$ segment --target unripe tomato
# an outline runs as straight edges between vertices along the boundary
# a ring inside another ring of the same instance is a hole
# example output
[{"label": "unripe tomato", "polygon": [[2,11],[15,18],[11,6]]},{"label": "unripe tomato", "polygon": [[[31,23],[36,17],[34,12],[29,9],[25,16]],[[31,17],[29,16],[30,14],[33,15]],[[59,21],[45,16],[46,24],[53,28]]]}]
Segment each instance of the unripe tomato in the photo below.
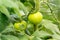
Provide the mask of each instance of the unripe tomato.
[{"label": "unripe tomato", "polygon": [[37,13],[33,13],[28,16],[28,20],[32,22],[33,24],[37,24],[41,22],[43,18],[42,14],[39,12],[35,12]]},{"label": "unripe tomato", "polygon": [[24,21],[22,21],[14,24],[14,28],[17,30],[25,30],[27,26],[27,23]]}]

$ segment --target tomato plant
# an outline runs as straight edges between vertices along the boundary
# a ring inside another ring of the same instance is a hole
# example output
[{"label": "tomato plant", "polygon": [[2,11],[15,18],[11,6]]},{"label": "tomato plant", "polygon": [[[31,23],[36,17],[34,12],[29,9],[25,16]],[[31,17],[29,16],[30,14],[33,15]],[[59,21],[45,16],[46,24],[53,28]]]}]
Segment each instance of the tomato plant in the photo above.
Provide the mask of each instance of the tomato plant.
[{"label": "tomato plant", "polygon": [[0,40],[60,40],[60,0],[0,0]]}]

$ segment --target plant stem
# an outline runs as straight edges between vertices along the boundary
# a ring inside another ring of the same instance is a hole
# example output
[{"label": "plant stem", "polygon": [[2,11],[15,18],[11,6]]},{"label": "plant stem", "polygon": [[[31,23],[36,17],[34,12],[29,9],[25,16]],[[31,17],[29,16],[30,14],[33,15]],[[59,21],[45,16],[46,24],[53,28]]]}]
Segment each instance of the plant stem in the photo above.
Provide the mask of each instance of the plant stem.
[{"label": "plant stem", "polygon": [[35,10],[32,12],[36,12],[39,11],[40,5],[40,1],[38,0],[34,0],[35,4]]},{"label": "plant stem", "polygon": [[38,26],[36,25],[34,25],[34,31],[38,30]]}]

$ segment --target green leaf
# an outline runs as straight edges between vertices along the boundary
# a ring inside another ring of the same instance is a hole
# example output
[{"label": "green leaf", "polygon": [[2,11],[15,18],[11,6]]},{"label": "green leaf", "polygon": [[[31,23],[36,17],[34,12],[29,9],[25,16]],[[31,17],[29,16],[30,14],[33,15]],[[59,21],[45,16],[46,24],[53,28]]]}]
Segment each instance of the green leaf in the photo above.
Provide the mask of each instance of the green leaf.
[{"label": "green leaf", "polygon": [[52,0],[54,1],[50,0],[49,1],[49,2],[54,4],[58,7],[60,7],[60,0]]},{"label": "green leaf", "polygon": [[0,13],[0,32],[1,32],[6,28],[9,23],[9,20],[4,14]]},{"label": "green leaf", "polygon": [[19,8],[24,11],[25,14],[28,15],[28,11],[24,4],[22,2],[18,2]]},{"label": "green leaf", "polygon": [[57,12],[57,17],[60,22],[60,9],[58,9]]},{"label": "green leaf", "polygon": [[11,23],[10,22],[6,29],[5,28],[2,32],[2,34],[6,34],[12,32],[14,32],[15,31],[13,27],[13,24]]},{"label": "green leaf", "polygon": [[56,39],[47,39],[50,40],[58,40]]},{"label": "green leaf", "polygon": [[31,10],[33,7],[31,3],[29,2],[24,2],[24,6],[25,5],[27,10],[30,11],[31,11]]},{"label": "green leaf", "polygon": [[42,39],[38,37],[35,37],[31,40],[42,40]]},{"label": "green leaf", "polygon": [[4,14],[10,19],[10,14],[6,7],[2,5],[0,5],[0,12],[2,12]]},{"label": "green leaf", "polygon": [[52,23],[52,21],[48,20],[43,20],[42,25],[47,29],[51,30],[53,33],[56,32],[60,34],[60,32],[58,26],[58,25]]},{"label": "green leaf", "polygon": [[52,35],[53,38],[59,40],[60,40],[60,35],[55,33],[55,34]]},{"label": "green leaf", "polygon": [[0,40],[3,40],[1,38],[0,36]]},{"label": "green leaf", "polygon": [[2,5],[2,0],[0,0],[0,5]]},{"label": "green leaf", "polygon": [[19,35],[18,39],[19,38],[21,40],[28,40],[28,36],[26,35]]},{"label": "green leaf", "polygon": [[6,9],[8,8],[12,8],[14,11],[18,16],[19,17],[21,17],[18,6],[16,2],[14,2],[11,0],[7,1],[9,0],[2,0],[2,4],[0,6],[0,11],[6,15],[7,17],[11,19],[10,16],[10,14],[8,10]]},{"label": "green leaf", "polygon": [[2,40],[19,40],[19,38],[15,36],[11,35],[2,35]]},{"label": "green leaf", "polygon": [[60,10],[60,0],[52,0],[54,1],[50,0],[49,1],[49,3],[48,3],[50,6],[55,15],[55,19],[56,17],[58,21],[59,20],[60,22],[60,12],[59,14]]},{"label": "green leaf", "polygon": [[11,0],[7,1],[9,0],[2,0],[2,4],[7,7],[12,8],[18,8],[18,5],[16,3]]},{"label": "green leaf", "polygon": [[35,31],[32,35],[37,37],[41,37],[50,36],[52,35],[42,30],[40,31],[36,30],[38,31]]}]

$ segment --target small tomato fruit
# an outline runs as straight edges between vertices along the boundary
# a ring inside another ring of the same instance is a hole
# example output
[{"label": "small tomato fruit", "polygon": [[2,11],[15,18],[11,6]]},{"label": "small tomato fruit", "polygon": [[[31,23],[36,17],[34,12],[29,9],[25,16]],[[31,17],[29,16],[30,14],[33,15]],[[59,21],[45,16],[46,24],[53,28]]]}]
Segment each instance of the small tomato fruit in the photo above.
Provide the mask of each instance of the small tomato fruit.
[{"label": "small tomato fruit", "polygon": [[37,24],[41,22],[43,18],[43,15],[39,12],[35,12],[37,13],[33,13],[28,16],[28,20],[34,24]]},{"label": "small tomato fruit", "polygon": [[24,21],[22,21],[14,24],[14,28],[17,30],[25,30],[27,26],[27,23]]}]

